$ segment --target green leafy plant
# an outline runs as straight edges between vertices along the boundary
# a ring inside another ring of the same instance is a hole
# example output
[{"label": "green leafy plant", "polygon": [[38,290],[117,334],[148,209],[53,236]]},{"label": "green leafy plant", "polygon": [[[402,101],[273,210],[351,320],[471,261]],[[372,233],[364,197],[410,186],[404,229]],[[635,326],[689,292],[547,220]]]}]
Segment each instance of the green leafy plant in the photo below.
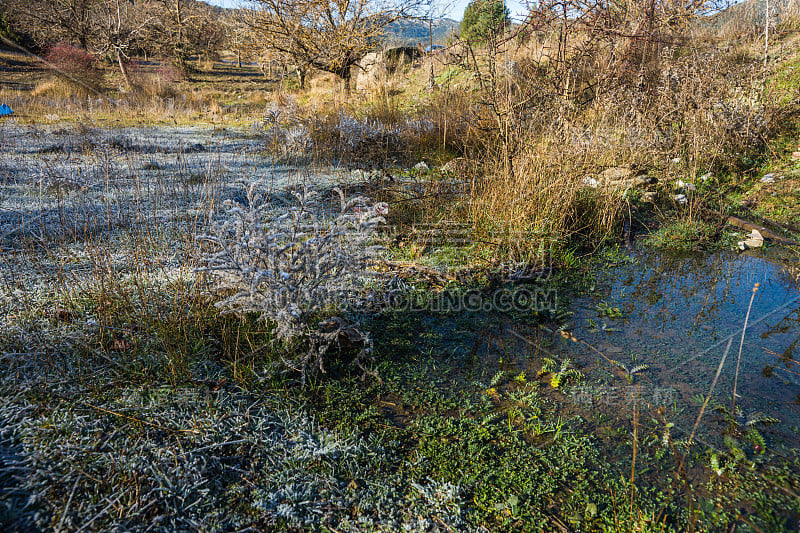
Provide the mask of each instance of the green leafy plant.
[{"label": "green leafy plant", "polygon": [[599,332],[608,333],[619,332],[621,329],[610,327],[606,321],[600,321],[599,325],[594,319],[588,319],[587,323],[589,327],[588,331],[591,333],[601,333]]},{"label": "green leafy plant", "polygon": [[555,389],[561,388],[564,385],[574,381],[578,381],[582,379],[583,375],[580,371],[572,367],[572,360],[568,357],[560,361],[554,358],[544,358],[542,366],[538,374],[540,376],[547,374],[551,374],[550,379],[551,386]]},{"label": "green leafy plant", "polygon": [[505,372],[501,370],[500,370],[491,379],[489,387],[493,388],[500,384],[505,376]]},{"label": "green leafy plant", "polygon": [[744,413],[738,405],[733,412],[720,405],[717,410],[727,424],[725,442],[732,454],[736,457],[744,454],[740,445],[740,441],[751,445],[754,451],[759,454],[763,454],[766,448],[766,441],[757,427],[781,423],[779,419],[768,416],[761,412],[754,412]]},{"label": "green leafy plant", "polygon": [[645,238],[645,243],[653,247],[673,252],[687,252],[714,247],[714,238],[718,233],[716,227],[701,220],[678,220],[663,225],[656,231]]},{"label": "green leafy plant", "polygon": [[624,376],[628,383],[633,383],[635,378],[635,374],[645,371],[649,369],[649,365],[643,364],[635,365],[631,365],[630,367],[619,361],[611,360],[611,362],[619,368],[624,371]]},{"label": "green leafy plant", "polygon": [[604,301],[599,302],[596,307],[596,308],[600,316],[605,316],[611,318],[619,318],[623,316],[623,313],[619,307],[614,307]]}]

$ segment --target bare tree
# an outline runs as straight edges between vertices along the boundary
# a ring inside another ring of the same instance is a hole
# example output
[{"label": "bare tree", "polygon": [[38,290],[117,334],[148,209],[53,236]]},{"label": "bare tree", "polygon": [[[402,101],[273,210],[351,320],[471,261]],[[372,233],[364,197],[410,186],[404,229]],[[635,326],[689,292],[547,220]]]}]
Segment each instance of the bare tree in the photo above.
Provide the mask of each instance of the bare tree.
[{"label": "bare tree", "polygon": [[241,68],[242,64],[242,57],[243,53],[247,54],[248,29],[241,21],[239,17],[233,16],[227,16],[222,19],[225,27],[225,33],[227,41],[231,47],[236,52],[237,58],[237,67]]},{"label": "bare tree", "polygon": [[174,58],[178,67],[184,75],[189,73],[188,58],[194,54],[202,54],[208,57],[226,39],[227,25],[221,22],[220,16],[215,15],[206,4],[190,0],[152,0],[148,11],[154,19],[149,29],[147,46],[153,50]]},{"label": "bare tree", "polygon": [[153,20],[149,13],[149,2],[145,0],[51,0],[45,1],[23,0],[4,0],[14,20],[26,31],[30,32],[39,44],[43,46],[61,41],[79,45],[91,53],[110,56],[116,61],[127,86],[131,88],[131,84],[125,63],[129,59],[128,52],[140,38],[144,37],[145,29]]},{"label": "bare tree", "polygon": [[349,92],[353,67],[369,52],[379,46],[385,28],[394,21],[421,14],[429,4],[429,0],[400,0],[388,3],[372,0],[253,0],[256,8],[244,12],[244,24],[249,28],[250,46],[277,61],[291,64],[300,70],[302,83],[302,72],[313,68],[334,74],[344,81],[345,89]]},{"label": "bare tree", "polygon": [[102,0],[50,0],[46,1],[24,0],[4,0],[6,13],[14,22],[34,37],[38,44],[43,45],[61,41],[78,44],[85,50],[92,39],[95,28],[93,14]]},{"label": "bare tree", "polygon": [[137,40],[145,37],[147,27],[153,23],[154,18],[149,12],[146,1],[137,3],[130,0],[103,0],[94,15],[95,27],[89,48],[94,54],[112,56],[116,61],[128,89],[133,87],[126,64],[130,58],[128,52],[135,47]]}]

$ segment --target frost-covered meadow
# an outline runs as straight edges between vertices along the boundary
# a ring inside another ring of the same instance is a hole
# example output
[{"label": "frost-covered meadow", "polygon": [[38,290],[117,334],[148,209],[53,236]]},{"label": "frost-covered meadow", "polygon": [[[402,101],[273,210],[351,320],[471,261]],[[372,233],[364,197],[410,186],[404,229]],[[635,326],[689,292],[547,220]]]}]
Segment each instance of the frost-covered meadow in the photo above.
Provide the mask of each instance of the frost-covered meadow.
[{"label": "frost-covered meadow", "polygon": [[[343,185],[353,177],[348,171],[283,165],[267,154],[263,134],[205,127],[135,127],[110,130],[80,125],[34,126],[7,121],[0,126],[0,304],[3,316],[0,351],[0,485],[3,491],[0,522],[12,530],[240,530],[269,528],[279,523],[292,527],[326,523],[354,531],[461,527],[459,487],[392,473],[394,464],[403,460],[391,447],[320,427],[306,407],[275,392],[254,393],[238,386],[233,365],[220,363],[218,336],[206,331],[205,314],[216,312],[203,298],[198,275],[199,236],[219,215],[226,199],[246,205],[246,191],[239,182],[258,182],[259,191],[272,195],[278,212],[291,203],[290,187]],[[248,380],[268,379],[269,375],[253,363]],[[357,480],[376,475],[367,487]]]}]

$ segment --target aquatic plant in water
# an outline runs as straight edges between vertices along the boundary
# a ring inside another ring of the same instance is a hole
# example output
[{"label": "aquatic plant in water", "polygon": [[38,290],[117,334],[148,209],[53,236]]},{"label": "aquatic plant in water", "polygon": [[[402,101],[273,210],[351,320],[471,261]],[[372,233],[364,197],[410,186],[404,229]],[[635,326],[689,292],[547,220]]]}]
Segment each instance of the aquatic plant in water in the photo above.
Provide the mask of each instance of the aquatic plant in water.
[{"label": "aquatic plant in water", "polygon": [[646,364],[632,365],[629,367],[623,363],[615,360],[611,360],[612,363],[619,368],[624,371],[624,377],[629,383],[633,383],[636,374],[645,371],[649,369],[649,365]]},{"label": "aquatic plant in water", "polygon": [[554,358],[544,358],[542,366],[538,374],[540,377],[549,373],[551,374],[550,381],[551,386],[556,389],[567,383],[574,381],[579,381],[583,376],[580,371],[572,367],[572,360],[568,357],[560,361]]}]

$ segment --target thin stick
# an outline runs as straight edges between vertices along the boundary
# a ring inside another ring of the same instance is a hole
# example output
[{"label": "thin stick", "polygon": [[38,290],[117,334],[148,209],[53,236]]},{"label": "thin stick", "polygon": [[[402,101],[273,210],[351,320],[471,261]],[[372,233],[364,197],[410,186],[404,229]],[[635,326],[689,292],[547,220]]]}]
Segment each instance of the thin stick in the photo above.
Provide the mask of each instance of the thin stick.
[{"label": "thin stick", "polygon": [[635,467],[637,454],[638,434],[638,412],[637,407],[636,396],[634,393],[633,398],[633,444],[632,442],[633,449],[631,466],[630,485],[630,516],[633,517],[634,494],[635,486],[634,484],[635,480]]},{"label": "thin stick", "polygon": [[746,330],[750,312],[751,310],[755,295],[760,285],[759,283],[755,283],[745,319],[741,337],[736,367],[731,412],[732,416],[735,416],[735,411],[737,391],[738,379],[741,357]]},{"label": "thin stick", "polygon": [[163,426],[121,413],[90,404],[86,402],[81,402],[86,406],[93,409],[122,418],[135,422],[141,423],[161,430],[183,433],[189,433],[198,434],[201,432],[196,429],[177,429]]},{"label": "thin stick", "polygon": [[62,527],[68,511],[74,496],[78,483],[81,479],[81,475],[78,475],[72,488],[70,495],[62,512],[61,517],[57,526],[55,530],[58,533],[62,532]]},{"label": "thin stick", "polygon": [[[716,385],[728,354],[733,339],[730,339],[717,369],[715,377],[713,381],[693,427],[687,443],[691,444],[702,417]],[[682,471],[685,458],[688,452],[688,448],[682,456],[679,468],[679,472]]]},{"label": "thin stick", "polygon": [[[671,369],[664,371],[667,372],[673,372],[678,368],[712,351],[737,335],[735,331],[734,333],[724,338],[708,348],[683,361]],[[752,323],[752,326],[762,322],[774,314],[791,306],[800,301],[800,297],[797,297],[764,315]]]}]

